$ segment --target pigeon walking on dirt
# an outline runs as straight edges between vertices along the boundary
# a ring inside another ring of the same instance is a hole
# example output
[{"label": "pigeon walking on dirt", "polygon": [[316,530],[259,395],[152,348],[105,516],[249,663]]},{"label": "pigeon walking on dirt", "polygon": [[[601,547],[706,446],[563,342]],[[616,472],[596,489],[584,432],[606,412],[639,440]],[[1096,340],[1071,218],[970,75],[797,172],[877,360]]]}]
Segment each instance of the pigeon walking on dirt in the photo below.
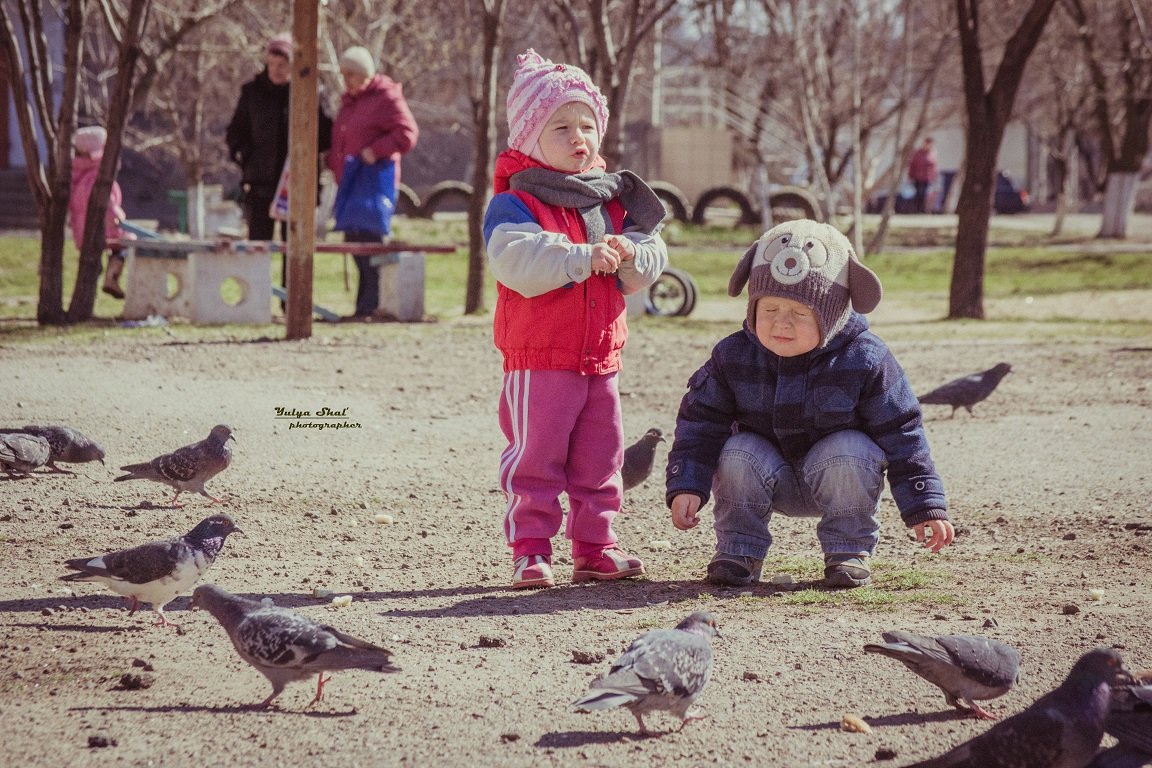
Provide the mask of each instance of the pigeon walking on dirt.
[{"label": "pigeon walking on dirt", "polygon": [[23,434],[41,436],[49,443],[50,453],[46,466],[54,472],[70,474],[70,471],[57,467],[55,462],[72,463],[85,463],[93,461],[104,463],[105,452],[99,445],[75,429],[65,426],[47,425],[43,426],[29,425],[18,429],[8,428],[0,429],[1,434]]},{"label": "pigeon walking on dirt", "polygon": [[653,468],[656,448],[658,443],[665,441],[661,430],[657,428],[651,428],[634,444],[625,449],[621,471],[623,482],[623,490],[627,491],[643,483],[649,476]]},{"label": "pigeon walking on dirt", "polygon": [[949,418],[953,418],[957,409],[963,407],[970,415],[974,415],[972,410],[973,406],[987,398],[996,388],[1000,382],[1011,370],[1011,365],[1007,363],[1000,363],[990,369],[954,380],[918,398],[921,404],[946,405],[953,407]]},{"label": "pigeon walking on dirt", "polygon": [[997,698],[1008,692],[1018,682],[1021,654],[1014,648],[990,638],[962,635],[926,636],[900,631],[882,632],[884,644],[866,644],[864,652],[877,653],[898,660],[913,672],[941,689],[948,704],[981,719],[993,720],[998,716],[980,707],[975,701]]},{"label": "pigeon walking on dirt", "polygon": [[1085,768],[1093,758],[1102,740],[1111,697],[1111,685],[1126,684],[1132,680],[1119,653],[1111,648],[1098,648],[1082,655],[1059,687],[1041,697],[1025,710],[993,725],[989,730],[958,746],[939,757],[910,765],[905,768]]},{"label": "pigeon walking on dirt", "polygon": [[231,459],[231,450],[227,443],[235,439],[229,426],[221,424],[213,427],[209,435],[203,440],[180,448],[173,452],[159,456],[148,462],[127,465],[120,468],[129,473],[113,479],[116,481],[142,479],[151,480],[169,485],[176,491],[172,502],[174,506],[183,507],[177,502],[181,493],[187,491],[199,493],[215,504],[223,500],[212,496],[204,488],[206,482],[229,466]]},{"label": "pigeon walking on dirt", "polygon": [[688,722],[706,717],[703,711],[692,705],[710,680],[713,661],[709,639],[719,635],[715,617],[707,612],[696,612],[681,621],[676,628],[650,631],[636,638],[605,675],[592,681],[586,694],[576,700],[572,706],[579,710],[601,710],[623,706],[630,710],[637,721],[641,735],[650,735],[642,715],[659,710],[668,711],[680,719],[682,729]]},{"label": "pigeon walking on dirt", "polygon": [[39,436],[19,433],[0,433],[0,469],[9,475],[27,476],[50,460],[50,447],[48,441]]},{"label": "pigeon walking on dirt", "polygon": [[266,676],[273,686],[272,693],[255,707],[261,709],[268,707],[288,683],[306,679],[313,674],[318,675],[316,694],[309,706],[321,700],[324,686],[331,678],[323,676],[325,672],[350,669],[359,669],[389,673],[400,670],[390,662],[391,651],[364,641],[287,609],[273,605],[270,600],[257,601],[231,594],[213,584],[205,584],[195,588],[193,603],[209,611],[226,631],[242,659]]},{"label": "pigeon walking on dirt", "polygon": [[229,515],[220,514],[206,517],[187,534],[93,557],[68,560],[65,565],[76,572],[60,577],[62,581],[86,581],[103,583],[113,591],[129,598],[131,602],[130,615],[135,612],[141,602],[149,603],[159,619],[157,625],[179,627],[165,617],[164,608],[173,598],[191,589],[216,560],[229,533],[242,533]]}]

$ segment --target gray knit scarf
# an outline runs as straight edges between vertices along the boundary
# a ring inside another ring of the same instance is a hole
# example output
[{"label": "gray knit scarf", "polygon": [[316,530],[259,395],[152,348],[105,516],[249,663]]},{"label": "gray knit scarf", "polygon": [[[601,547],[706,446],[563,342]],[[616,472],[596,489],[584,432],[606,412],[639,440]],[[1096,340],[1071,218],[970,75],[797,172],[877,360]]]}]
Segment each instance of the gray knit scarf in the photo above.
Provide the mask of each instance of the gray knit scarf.
[{"label": "gray knit scarf", "polygon": [[567,174],[543,168],[529,168],[510,176],[510,188],[531,194],[545,204],[578,209],[584,222],[589,243],[598,243],[603,235],[612,231],[611,220],[603,204],[618,197],[631,219],[646,233],[653,234],[667,213],[664,206],[650,187],[637,174],[626,170],[609,174],[598,168],[578,174]]}]

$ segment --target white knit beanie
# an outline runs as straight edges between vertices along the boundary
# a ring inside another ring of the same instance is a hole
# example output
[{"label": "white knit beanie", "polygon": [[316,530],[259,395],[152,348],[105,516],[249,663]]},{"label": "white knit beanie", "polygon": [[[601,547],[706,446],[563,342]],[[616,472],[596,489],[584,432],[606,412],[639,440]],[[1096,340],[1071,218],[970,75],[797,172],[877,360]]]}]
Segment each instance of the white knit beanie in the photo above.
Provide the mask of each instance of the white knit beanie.
[{"label": "white knit beanie", "polygon": [[340,68],[346,70],[359,73],[369,78],[374,76],[376,72],[376,64],[370,52],[362,46],[354,46],[347,49],[340,58]]}]

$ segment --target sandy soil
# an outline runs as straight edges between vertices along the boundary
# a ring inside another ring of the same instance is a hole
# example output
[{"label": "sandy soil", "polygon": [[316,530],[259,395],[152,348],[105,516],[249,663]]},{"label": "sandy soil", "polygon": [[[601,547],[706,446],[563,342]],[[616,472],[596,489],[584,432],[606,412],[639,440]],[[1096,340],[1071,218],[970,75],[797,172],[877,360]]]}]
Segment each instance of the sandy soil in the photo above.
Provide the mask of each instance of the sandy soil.
[{"label": "sandy soil", "polygon": [[[527,595],[506,590],[511,558],[502,542],[496,472],[501,443],[494,412],[501,368],[484,320],[440,324],[318,327],[312,340],[296,343],[234,340],[225,331],[189,342],[186,329],[113,331],[91,343],[0,344],[0,385],[7,424],[70,423],[104,444],[108,466],[83,465],[77,475],[0,480],[0,710],[7,766],[397,765],[604,766],[693,765],[829,766],[900,765],[937,754],[988,726],[953,714],[938,691],[892,661],[861,652],[889,627],[931,633],[987,634],[1021,648],[1026,674],[1018,689],[989,705],[1002,713],[1016,712],[1061,680],[1079,654],[1097,645],[1121,647],[1135,667],[1152,667],[1150,463],[1152,345],[1097,339],[1056,343],[964,337],[893,344],[918,391],[1006,359],[1016,369],[973,417],[932,407],[926,423],[960,534],[955,547],[936,557],[913,545],[889,503],[871,595],[814,593],[764,583],[746,591],[711,587],[701,580],[714,541],[709,525],[678,533],[669,524],[659,476],[629,493],[617,526],[623,544],[645,557],[650,576],[625,583],[569,585]],[[97,585],[60,583],[61,561],[184,532],[214,508],[196,496],[181,510],[166,505],[166,488],[150,483],[111,483],[117,468],[199,439],[218,421],[235,427],[234,464],[209,485],[246,533],[232,537],[206,579],[235,592],[272,600],[394,650],[401,673],[338,672],[318,705],[306,710],[315,685],[292,684],[269,712],[249,711],[271,690],[264,677],[239,660],[218,623],[180,596],[167,612],[184,630],[154,627],[148,611],[128,616],[124,601]],[[567,707],[638,632],[668,626],[700,607],[716,612],[724,637],[715,643],[715,677],[700,701],[712,716],[677,733],[670,717],[650,718],[666,735],[641,740],[627,711],[578,714]],[[730,324],[646,319],[634,323],[622,381],[626,431],[632,440],[654,425],[670,431],[685,381]],[[812,522],[780,519],[766,578],[787,570],[803,583],[819,575]],[[346,409],[356,429],[303,431],[276,417],[276,409]],[[350,606],[337,608],[310,597],[316,587],[354,596]],[[839,722],[849,712],[867,720],[871,734],[843,732]],[[145,686],[121,685],[125,673],[139,674]],[[560,556],[556,574],[566,580],[572,563]],[[604,661],[576,663],[576,650]]]}]

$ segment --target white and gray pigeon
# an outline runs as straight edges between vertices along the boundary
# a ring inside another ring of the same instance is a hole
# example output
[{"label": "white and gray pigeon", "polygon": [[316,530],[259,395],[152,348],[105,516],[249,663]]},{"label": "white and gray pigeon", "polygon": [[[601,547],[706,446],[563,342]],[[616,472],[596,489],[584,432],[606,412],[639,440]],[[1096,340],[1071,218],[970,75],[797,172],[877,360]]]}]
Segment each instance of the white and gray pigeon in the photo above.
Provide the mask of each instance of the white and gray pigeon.
[{"label": "white and gray pigeon", "polygon": [[266,676],[273,686],[272,693],[255,707],[262,709],[268,707],[288,683],[306,679],[317,674],[317,692],[308,707],[322,699],[323,686],[332,678],[323,676],[325,672],[350,669],[359,669],[389,673],[400,670],[390,662],[392,652],[322,624],[293,611],[273,605],[270,600],[257,601],[231,594],[214,584],[204,584],[195,589],[192,603],[209,611],[224,628],[242,659]]},{"label": "white and gray pigeon", "polygon": [[1135,674],[1134,685],[1121,686],[1113,689],[1109,714],[1105,726],[1105,732],[1117,739],[1117,744],[1099,753],[1088,768],[1141,768],[1152,764],[1152,669]]},{"label": "white and gray pigeon", "polygon": [[1098,648],[1082,655],[1060,686],[1038,699],[1026,709],[993,725],[989,730],[956,747],[939,757],[913,764],[905,768],[1084,768],[1091,762],[1102,740],[1111,699],[1111,686],[1129,684],[1132,679],[1119,652],[1109,648]]},{"label": "white and gray pigeon", "polygon": [[36,469],[46,464],[50,458],[50,447],[48,441],[39,436],[19,433],[0,433],[0,469],[10,476],[15,475],[27,476]]},{"label": "white and gray pigeon", "polygon": [[179,626],[168,620],[164,613],[165,605],[180,594],[189,591],[213,564],[223,547],[227,536],[232,533],[242,533],[230,516],[219,514],[206,517],[187,534],[93,557],[68,560],[65,565],[76,572],[60,577],[62,581],[86,581],[103,583],[116,593],[128,597],[131,602],[130,615],[135,612],[141,602],[150,603],[159,620],[157,624],[163,626]]},{"label": "white and gray pigeon", "polygon": [[672,629],[652,630],[636,638],[606,674],[592,681],[586,694],[577,699],[572,706],[579,710],[601,710],[624,706],[635,716],[641,735],[650,735],[642,716],[654,711],[668,711],[680,719],[682,728],[689,722],[707,717],[694,703],[706,686],[712,673],[713,659],[709,638],[720,636],[715,617],[709,612],[694,612]]},{"label": "white and gray pigeon", "polygon": [[8,428],[0,429],[0,434],[25,434],[43,437],[49,443],[50,453],[46,466],[54,472],[63,473],[70,473],[69,471],[56,466],[56,462],[71,463],[85,463],[93,461],[104,463],[105,452],[98,444],[77,430],[68,426],[48,425],[28,425],[21,428]]},{"label": "white and gray pigeon", "polygon": [[213,427],[209,435],[205,439],[157,457],[150,461],[121,467],[127,474],[114,478],[115,481],[142,479],[151,480],[171,486],[176,492],[172,502],[176,507],[183,507],[177,502],[180,494],[186,491],[199,493],[215,504],[224,501],[209,494],[205,489],[205,483],[229,466],[232,456],[228,441],[235,440],[231,428],[226,425],[220,424]]},{"label": "white and gray pigeon", "polygon": [[989,397],[1004,377],[1011,372],[1011,365],[1007,363],[1000,363],[990,369],[956,379],[918,398],[921,404],[934,404],[951,406],[952,410],[950,418],[954,417],[957,409],[962,407],[973,416],[973,406]]},{"label": "white and gray pigeon", "polygon": [[882,632],[883,644],[865,644],[864,651],[883,655],[898,660],[913,672],[941,689],[949,705],[981,719],[997,719],[996,715],[978,705],[976,700],[990,700],[1006,694],[1018,682],[1020,671],[1020,654],[1015,648],[986,637],[959,635],[927,636],[901,631]]},{"label": "white and gray pigeon", "polygon": [[643,483],[649,476],[653,468],[657,444],[664,441],[663,432],[658,428],[651,428],[634,444],[625,449],[621,471],[623,483],[623,490],[627,491]]}]

